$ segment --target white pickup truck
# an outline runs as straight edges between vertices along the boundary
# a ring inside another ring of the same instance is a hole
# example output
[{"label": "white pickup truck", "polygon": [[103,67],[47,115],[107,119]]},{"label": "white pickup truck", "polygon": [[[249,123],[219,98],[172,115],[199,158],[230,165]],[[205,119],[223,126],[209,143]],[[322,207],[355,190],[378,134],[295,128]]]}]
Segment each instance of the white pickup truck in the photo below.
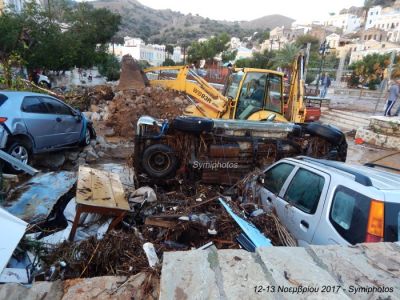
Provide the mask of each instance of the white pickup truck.
[{"label": "white pickup truck", "polygon": [[400,175],[390,173],[370,167],[351,165],[339,162],[314,159],[306,157],[288,158],[279,161],[267,168],[260,183],[259,195],[264,209],[274,209],[281,221],[295,238],[300,246],[304,246],[308,244],[340,244],[345,245],[369,242],[394,242],[400,240]]}]

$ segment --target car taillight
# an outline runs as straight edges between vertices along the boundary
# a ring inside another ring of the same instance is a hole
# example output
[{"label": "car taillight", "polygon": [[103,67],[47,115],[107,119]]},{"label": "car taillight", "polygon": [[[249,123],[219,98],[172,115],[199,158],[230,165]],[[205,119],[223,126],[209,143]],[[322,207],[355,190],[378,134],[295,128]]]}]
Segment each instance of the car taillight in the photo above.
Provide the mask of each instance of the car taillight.
[{"label": "car taillight", "polygon": [[379,242],[383,241],[384,235],[384,203],[380,201],[372,200],[371,201],[369,215],[367,229],[367,233],[366,237],[365,242]]},{"label": "car taillight", "polygon": [[0,117],[0,123],[3,123],[7,121],[7,118],[3,117]]}]

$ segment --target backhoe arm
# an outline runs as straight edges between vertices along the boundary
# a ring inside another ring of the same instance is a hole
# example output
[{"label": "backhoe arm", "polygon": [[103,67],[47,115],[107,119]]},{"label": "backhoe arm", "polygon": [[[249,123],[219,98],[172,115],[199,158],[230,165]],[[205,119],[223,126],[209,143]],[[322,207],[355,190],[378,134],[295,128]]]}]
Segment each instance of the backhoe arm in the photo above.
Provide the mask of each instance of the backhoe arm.
[{"label": "backhoe arm", "polygon": [[298,123],[304,123],[306,114],[306,108],[304,102],[304,80],[303,76],[304,72],[304,56],[301,52],[301,54],[297,55],[293,63],[292,67],[292,71],[290,81],[290,89],[288,101],[288,108],[285,112],[285,116],[288,121]]},{"label": "backhoe arm", "polygon": [[[190,99],[199,103],[195,106],[205,117],[216,118],[220,118],[225,113],[228,108],[228,99],[197,74],[186,66],[176,66],[172,67],[153,67],[144,70],[152,86],[161,86],[170,89],[182,92],[188,95]],[[190,81],[188,78],[189,74],[191,76]]]}]

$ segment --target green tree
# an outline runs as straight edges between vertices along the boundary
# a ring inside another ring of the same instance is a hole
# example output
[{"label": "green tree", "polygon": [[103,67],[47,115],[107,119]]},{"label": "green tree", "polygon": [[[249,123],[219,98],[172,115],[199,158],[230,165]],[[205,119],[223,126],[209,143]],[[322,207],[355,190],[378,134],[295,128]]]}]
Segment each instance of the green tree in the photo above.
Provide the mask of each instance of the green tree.
[{"label": "green tree", "polygon": [[254,53],[252,58],[250,58],[240,59],[236,61],[235,66],[241,68],[246,67],[250,68],[271,69],[272,69],[274,61],[275,54],[276,53],[271,51],[265,50],[264,52],[260,53]]},{"label": "green tree", "polygon": [[106,53],[105,53],[99,58],[99,62],[97,64],[98,69],[100,74],[105,77],[110,81],[115,81],[119,79],[120,75],[120,68],[121,66],[119,60],[114,55]]},{"label": "green tree", "polygon": [[385,68],[390,64],[390,57],[389,59],[390,54],[381,55],[374,53],[376,54],[371,54],[364,57],[363,59],[352,64],[350,67],[355,75],[361,77],[361,83],[365,84],[371,81],[375,81],[380,78],[383,73]]},{"label": "green tree", "polygon": [[286,44],[280,49],[282,50],[277,51],[276,56],[274,59],[274,64],[276,67],[280,67],[284,69],[290,69],[294,59],[299,52],[300,51],[300,47],[299,47],[295,44]]},{"label": "green tree", "polygon": [[221,58],[224,63],[227,62],[234,61],[236,58],[238,51],[236,50],[226,50],[222,52],[221,57]]},{"label": "green tree", "polygon": [[309,34],[305,34],[307,35],[302,35],[298,37],[297,38],[295,42],[296,46],[300,48],[305,48],[309,42],[310,44],[311,42],[311,52],[316,51],[318,51],[320,46],[320,42],[318,38]]},{"label": "green tree", "polygon": [[165,47],[165,51],[167,55],[167,56],[169,59],[172,54],[173,56],[174,49],[173,45],[167,44]]},{"label": "green tree", "polygon": [[175,66],[175,62],[171,59],[170,58],[166,58],[162,65],[165,66]]},{"label": "green tree", "polygon": [[223,33],[222,34],[215,36],[204,42],[193,42],[190,47],[188,53],[188,57],[190,62],[194,62],[203,59],[207,60],[211,60],[218,54],[228,49],[229,46],[228,43],[230,40],[229,34]]},{"label": "green tree", "polygon": [[3,67],[5,82],[6,86],[10,87],[12,79],[11,72],[11,66],[15,63],[19,62],[20,58],[19,54],[25,45],[30,42],[28,34],[26,29],[23,25],[23,19],[22,15],[19,15],[12,12],[4,11],[0,18],[0,63]]}]

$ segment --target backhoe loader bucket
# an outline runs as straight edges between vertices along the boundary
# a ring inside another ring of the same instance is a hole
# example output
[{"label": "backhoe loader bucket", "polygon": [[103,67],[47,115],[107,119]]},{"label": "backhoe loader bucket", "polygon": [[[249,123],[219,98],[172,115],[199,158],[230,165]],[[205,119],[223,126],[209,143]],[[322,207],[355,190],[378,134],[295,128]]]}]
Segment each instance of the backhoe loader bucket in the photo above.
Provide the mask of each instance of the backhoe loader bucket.
[{"label": "backhoe loader bucket", "polygon": [[119,82],[118,89],[120,90],[139,89],[149,85],[147,78],[141,69],[137,61],[133,57],[129,55],[125,55],[122,59],[122,69]]}]

